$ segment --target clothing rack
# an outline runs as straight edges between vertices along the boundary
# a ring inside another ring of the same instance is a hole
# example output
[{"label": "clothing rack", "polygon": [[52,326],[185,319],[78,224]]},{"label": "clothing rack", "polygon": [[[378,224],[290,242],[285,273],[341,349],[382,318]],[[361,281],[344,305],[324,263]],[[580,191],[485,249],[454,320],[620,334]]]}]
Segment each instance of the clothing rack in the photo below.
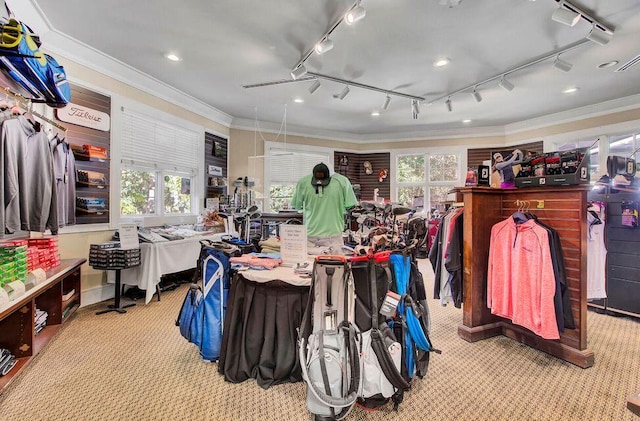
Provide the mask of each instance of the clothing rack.
[{"label": "clothing rack", "polygon": [[[470,343],[498,335],[503,335],[584,368],[594,365],[594,353],[587,348],[587,301],[586,297],[587,249],[587,236],[586,205],[589,186],[549,186],[518,189],[497,189],[485,187],[465,187],[458,190],[464,196],[463,279],[463,319],[458,328],[458,335]],[[560,333],[560,340],[547,340],[522,327],[512,324],[510,320],[493,315],[487,305],[487,288],[488,256],[492,226],[510,216],[518,210],[517,203],[536,203],[536,217],[558,231],[564,256],[572,311],[576,327]]]},{"label": "clothing rack", "polygon": [[7,96],[11,96],[17,104],[21,105],[23,108],[27,109],[29,113],[38,118],[62,131],[66,134],[67,128],[61,125],[55,121],[49,118],[38,112],[32,110],[32,106],[33,102],[30,98],[28,98],[18,93],[14,92],[9,88],[0,86],[0,90],[6,94]]}]

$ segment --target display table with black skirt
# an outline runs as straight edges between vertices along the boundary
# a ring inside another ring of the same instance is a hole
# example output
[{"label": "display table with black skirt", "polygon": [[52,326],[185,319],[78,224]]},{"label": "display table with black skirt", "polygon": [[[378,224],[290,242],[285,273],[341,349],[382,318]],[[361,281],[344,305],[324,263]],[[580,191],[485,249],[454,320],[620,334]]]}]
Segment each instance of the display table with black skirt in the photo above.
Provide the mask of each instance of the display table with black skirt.
[{"label": "display table with black skirt", "polygon": [[300,365],[296,350],[297,334],[307,302],[310,280],[293,273],[293,268],[280,267],[273,270],[265,271],[249,270],[236,273],[233,277],[229,293],[218,369],[227,381],[237,383],[253,377],[264,390],[273,385],[302,380]]}]

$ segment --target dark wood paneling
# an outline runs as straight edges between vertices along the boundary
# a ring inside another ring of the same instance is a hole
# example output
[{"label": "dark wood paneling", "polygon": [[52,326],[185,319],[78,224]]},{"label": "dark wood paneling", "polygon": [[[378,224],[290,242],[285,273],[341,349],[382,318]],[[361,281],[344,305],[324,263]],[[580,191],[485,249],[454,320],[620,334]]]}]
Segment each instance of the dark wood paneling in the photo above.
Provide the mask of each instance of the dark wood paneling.
[{"label": "dark wood paneling", "polygon": [[543,153],[543,142],[540,141],[522,144],[505,147],[482,148],[468,149],[467,156],[467,164],[468,168],[477,169],[477,167],[487,160],[491,160],[491,152],[498,150],[507,150],[518,149],[530,151],[537,153]]},{"label": "dark wood paneling", "polygon": [[[228,143],[227,139],[222,138],[213,134],[205,132],[205,173],[204,178],[206,190],[207,192],[206,197],[211,198],[224,196],[228,194],[228,184],[234,180],[228,180],[228,168],[227,162],[228,152]],[[220,177],[218,177],[218,186],[213,185],[212,180],[212,176],[208,176],[208,166],[210,165],[218,166],[222,168],[222,178],[227,179],[226,185],[222,186],[220,184]]]},{"label": "dark wood paneling", "polygon": [[[59,124],[67,128],[66,140],[74,150],[81,150],[84,144],[106,148],[108,160],[86,160],[76,154],[76,170],[93,171],[102,173],[106,176],[107,184],[110,184],[111,132],[102,131],[57,120]],[[111,115],[111,98],[75,84],[71,84],[71,102],[86,107]],[[76,214],[76,224],[109,223],[109,212],[93,213],[87,213],[77,209]],[[105,198],[109,208],[109,188],[98,188],[94,186],[76,185],[76,196]]]},{"label": "dark wood paneling", "polygon": [[[336,151],[334,153],[334,163],[335,171],[348,177],[352,184],[359,184],[361,187],[361,200],[373,200],[374,189],[378,189],[378,197],[382,197],[388,200],[391,196],[390,189],[390,153],[367,153],[359,154]],[[366,174],[364,166],[365,160],[370,162],[373,170],[371,174]],[[381,183],[378,178],[381,169],[387,169],[387,176]],[[347,156],[349,160],[349,165],[345,167],[340,166],[340,160],[343,156]]]}]

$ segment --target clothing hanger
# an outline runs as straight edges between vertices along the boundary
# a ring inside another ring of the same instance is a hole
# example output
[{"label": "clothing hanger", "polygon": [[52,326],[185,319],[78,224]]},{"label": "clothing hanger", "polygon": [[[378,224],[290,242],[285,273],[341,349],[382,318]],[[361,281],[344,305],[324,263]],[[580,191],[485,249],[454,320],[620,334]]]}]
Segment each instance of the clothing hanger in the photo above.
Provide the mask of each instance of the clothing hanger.
[{"label": "clothing hanger", "polygon": [[516,224],[520,224],[524,223],[530,219],[524,211],[525,207],[525,201],[517,200],[515,202],[518,207],[517,211],[511,216]]},{"label": "clothing hanger", "polygon": [[4,111],[5,110],[10,108],[10,106],[8,100],[8,95],[6,92],[5,95],[4,99],[0,100],[0,110]]}]

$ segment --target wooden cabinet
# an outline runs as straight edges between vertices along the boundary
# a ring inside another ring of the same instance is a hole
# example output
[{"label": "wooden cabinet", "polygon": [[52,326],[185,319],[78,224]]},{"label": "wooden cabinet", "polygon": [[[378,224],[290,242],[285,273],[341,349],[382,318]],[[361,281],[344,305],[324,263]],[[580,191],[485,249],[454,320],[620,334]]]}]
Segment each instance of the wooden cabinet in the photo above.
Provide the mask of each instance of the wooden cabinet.
[{"label": "wooden cabinet", "polygon": [[[50,341],[66,320],[74,313],[81,303],[81,294],[80,267],[87,259],[68,259],[62,261],[60,265],[46,272],[47,279],[28,291],[21,297],[9,303],[8,307],[0,308],[0,348],[6,348],[17,358],[16,366],[6,375],[0,378],[0,393],[19,374],[26,364]],[[45,328],[36,335],[35,330],[35,312],[36,307],[48,313],[47,324]]]},{"label": "wooden cabinet", "polygon": [[[504,190],[485,187],[469,187],[458,189],[464,198],[463,283],[463,322],[458,329],[459,336],[468,341],[472,342],[498,335],[504,335],[584,368],[592,366],[594,362],[594,353],[587,349],[586,253],[587,247],[586,207],[588,186],[560,186],[539,188],[508,189]],[[540,220],[558,231],[564,256],[572,311],[576,325],[576,329],[565,329],[558,340],[546,340],[504,318],[493,315],[487,305],[487,281],[488,259],[491,231],[493,225],[511,216],[518,208],[516,201],[524,201],[530,204],[529,211],[537,215]]]}]

